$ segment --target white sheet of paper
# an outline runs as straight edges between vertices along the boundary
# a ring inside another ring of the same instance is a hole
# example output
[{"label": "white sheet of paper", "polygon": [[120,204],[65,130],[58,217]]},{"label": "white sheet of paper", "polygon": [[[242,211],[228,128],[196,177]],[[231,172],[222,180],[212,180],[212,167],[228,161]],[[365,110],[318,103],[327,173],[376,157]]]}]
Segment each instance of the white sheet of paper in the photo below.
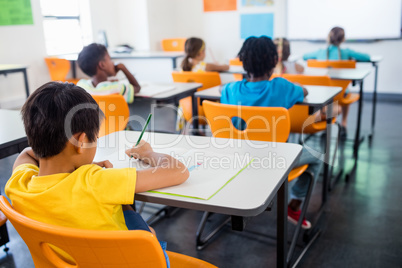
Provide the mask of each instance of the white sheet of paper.
[{"label": "white sheet of paper", "polygon": [[171,85],[161,85],[149,83],[140,83],[141,87],[141,89],[139,93],[137,95],[139,96],[150,97],[175,89],[175,86]]},{"label": "white sheet of paper", "polygon": [[[170,187],[163,188],[152,191],[164,194],[169,194],[178,195],[186,197],[196,198],[208,200],[226,184],[231,178],[235,176],[252,160],[250,156],[245,156],[238,158],[232,155],[228,155],[204,152],[193,150],[189,151],[183,148],[174,148],[176,149],[157,150],[158,152],[168,154],[173,156],[186,165],[190,172],[190,177],[182,184]],[[150,167],[137,159],[132,159],[126,155],[124,150],[120,150],[106,157],[113,164],[114,168],[121,168],[132,167],[141,170]]]}]

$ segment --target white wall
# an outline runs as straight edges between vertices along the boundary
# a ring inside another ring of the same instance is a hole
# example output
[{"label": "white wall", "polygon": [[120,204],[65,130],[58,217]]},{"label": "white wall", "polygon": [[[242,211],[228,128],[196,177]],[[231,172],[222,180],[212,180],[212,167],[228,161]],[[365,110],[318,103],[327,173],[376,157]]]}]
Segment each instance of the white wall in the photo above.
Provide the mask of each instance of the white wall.
[{"label": "white wall", "polygon": [[[46,53],[41,14],[39,0],[31,0],[34,25],[0,26],[0,33],[1,38],[0,47],[0,64],[21,64],[29,66],[27,70],[29,84],[31,92],[44,83],[49,80],[49,75],[44,60]],[[0,108],[5,108],[19,106],[25,101],[25,90],[23,77],[22,73],[8,74],[7,77],[0,75]]]},{"label": "white wall", "polygon": [[104,0],[90,0],[92,27],[95,42],[97,39],[97,35],[100,30],[106,30],[108,40],[110,47],[114,47],[118,45],[125,44],[135,45],[135,49],[142,50],[149,50],[148,12],[147,9],[148,5],[146,0],[120,0],[116,1]]},{"label": "white wall", "polygon": [[[161,46],[160,43],[161,39],[167,38],[174,37],[178,36],[177,28],[176,26],[175,19],[177,15],[177,9],[173,9],[172,5],[175,1],[157,0],[147,0],[148,8],[148,13],[149,35],[150,50],[161,50]],[[165,13],[168,11],[168,14]]]}]

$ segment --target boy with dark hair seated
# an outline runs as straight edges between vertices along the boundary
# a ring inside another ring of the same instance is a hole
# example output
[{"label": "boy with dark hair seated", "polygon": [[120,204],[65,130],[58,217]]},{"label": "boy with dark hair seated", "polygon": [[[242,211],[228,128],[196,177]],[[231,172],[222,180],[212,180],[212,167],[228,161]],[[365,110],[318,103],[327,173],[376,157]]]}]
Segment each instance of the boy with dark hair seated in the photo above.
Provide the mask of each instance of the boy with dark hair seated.
[{"label": "boy with dark hair seated", "polygon": [[[105,46],[100,44],[93,43],[83,48],[84,49],[79,53],[78,60],[78,65],[84,73],[91,77],[91,79],[82,79],[76,84],[93,95],[99,95],[118,94],[123,95],[128,103],[132,103],[134,99],[134,93],[138,93],[141,88],[139,84],[135,78],[126,67],[124,64],[120,63],[115,65],[110,56]],[[120,71],[122,71],[126,77],[128,81],[108,80],[109,77],[114,77]]]},{"label": "boy with dark hair seated", "polygon": [[30,148],[26,148],[17,158],[13,167],[13,173],[5,187],[5,193],[11,199],[14,209],[26,216],[39,221],[62,226],[85,229],[102,230],[122,230],[135,229],[150,230],[141,217],[128,205],[133,204],[135,192],[141,192],[183,183],[190,176],[187,168],[180,162],[171,156],[154,152],[149,144],[142,141],[139,146],[129,149],[125,152],[149,164],[151,168],[138,171],[134,168],[111,169],[112,164],[108,161],[92,163],[96,152],[98,133],[103,115],[95,101],[84,89],[70,83],[49,82],[36,90],[27,100],[22,109],[22,116]]},{"label": "boy with dark hair seated", "polygon": [[[270,38],[263,36],[258,38],[252,37],[246,39],[238,55],[249,78],[241,81],[230,83],[223,86],[221,98],[221,103],[236,105],[252,106],[273,107],[283,107],[288,109],[298,102],[302,102],[308,93],[305,88],[290,82],[282,78],[276,78],[269,80],[278,61],[278,56],[276,47]],[[290,195],[290,201],[288,207],[288,220],[296,225],[300,217],[300,207],[303,200],[307,193],[308,187],[308,175],[302,174],[291,188]],[[303,148],[302,154],[296,167],[309,164],[308,169],[317,179],[322,162]],[[311,223],[303,218],[302,228],[307,229],[311,228]],[[234,122],[234,125],[244,129],[245,125]]]}]

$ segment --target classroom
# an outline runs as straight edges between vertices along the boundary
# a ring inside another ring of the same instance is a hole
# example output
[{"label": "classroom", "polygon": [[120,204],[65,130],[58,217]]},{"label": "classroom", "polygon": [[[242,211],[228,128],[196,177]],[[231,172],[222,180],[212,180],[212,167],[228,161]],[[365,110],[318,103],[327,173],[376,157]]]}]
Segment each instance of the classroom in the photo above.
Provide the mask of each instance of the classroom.
[{"label": "classroom", "polygon": [[0,0],[0,218],[0,266],[9,268],[54,267],[383,267],[402,267],[402,228],[398,223],[402,218],[400,189],[402,129],[398,119],[402,114],[402,76],[398,73],[402,60],[402,0],[113,0]]}]

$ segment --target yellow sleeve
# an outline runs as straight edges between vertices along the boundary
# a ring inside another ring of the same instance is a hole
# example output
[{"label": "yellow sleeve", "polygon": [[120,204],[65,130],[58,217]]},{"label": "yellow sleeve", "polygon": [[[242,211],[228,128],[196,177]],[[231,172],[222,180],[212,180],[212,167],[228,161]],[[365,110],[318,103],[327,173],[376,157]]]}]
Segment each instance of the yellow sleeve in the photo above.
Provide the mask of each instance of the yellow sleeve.
[{"label": "yellow sleeve", "polygon": [[133,204],[134,200],[135,189],[136,181],[136,168],[111,169],[107,169],[97,168],[92,170],[87,178],[88,182],[91,186],[98,201],[105,204]]},{"label": "yellow sleeve", "polygon": [[27,187],[27,183],[31,180],[32,176],[37,176],[39,171],[39,167],[35,165],[31,164],[21,164],[14,169],[12,175],[5,185],[5,193],[11,200],[12,198],[13,193],[18,192],[23,188],[23,192]]},{"label": "yellow sleeve", "polygon": [[13,174],[15,174],[17,172],[22,172],[20,171],[24,172],[28,171],[39,172],[39,167],[35,165],[31,164],[22,164],[18,166],[13,170]]}]

